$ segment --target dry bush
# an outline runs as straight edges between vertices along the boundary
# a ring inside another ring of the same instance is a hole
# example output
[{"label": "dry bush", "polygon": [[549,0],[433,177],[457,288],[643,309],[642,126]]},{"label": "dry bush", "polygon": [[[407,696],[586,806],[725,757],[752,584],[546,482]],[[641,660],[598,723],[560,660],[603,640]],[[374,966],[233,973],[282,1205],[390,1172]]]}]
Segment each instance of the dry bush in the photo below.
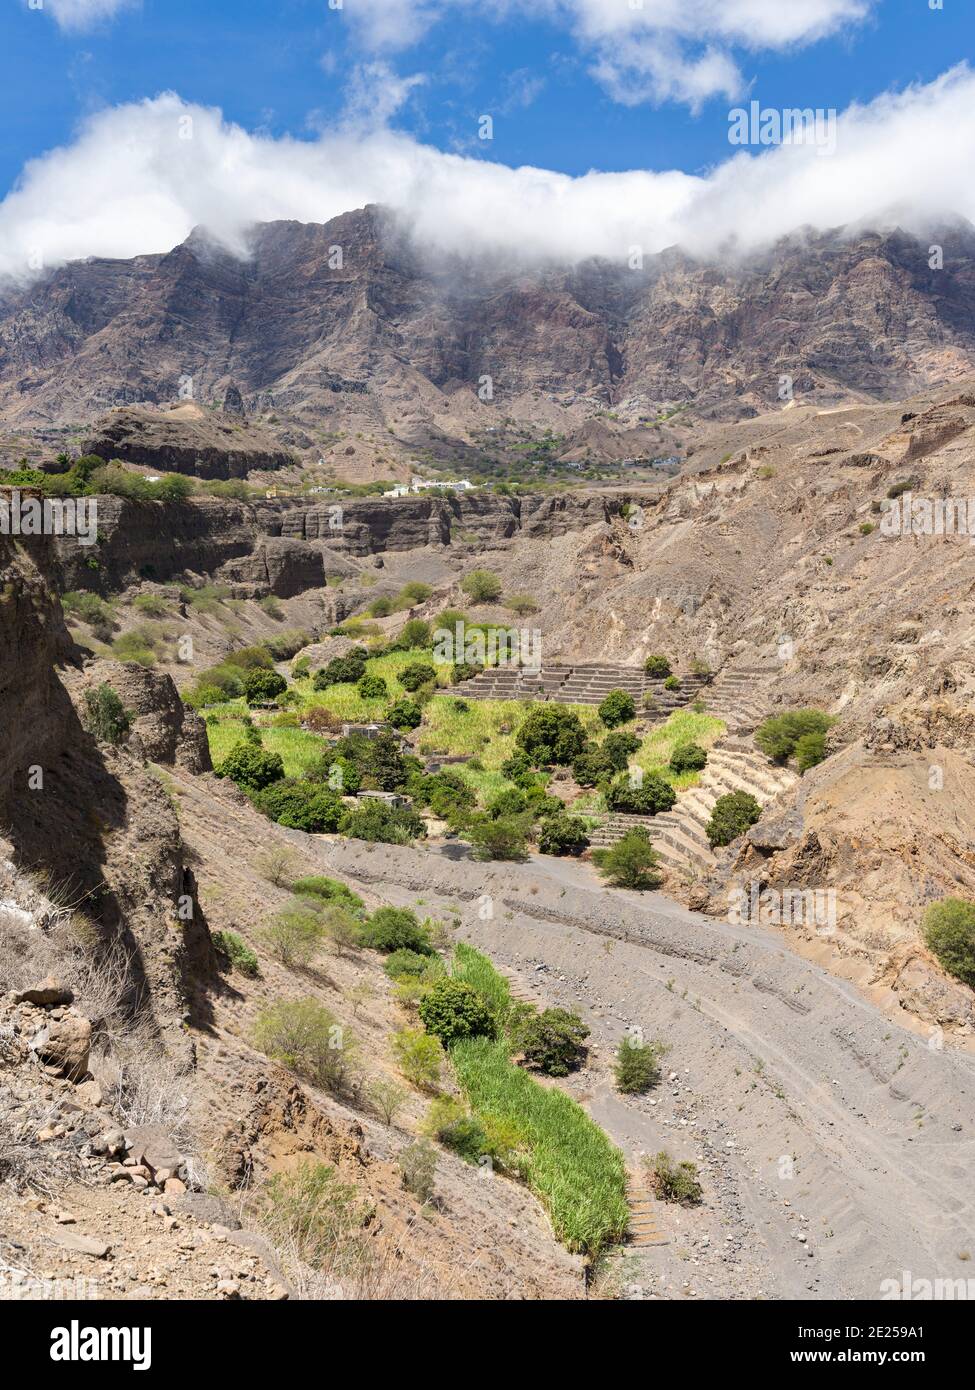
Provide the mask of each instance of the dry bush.
[{"label": "dry bush", "polygon": [[259,874],[275,886],[288,887],[301,875],[302,857],[288,845],[276,845],[269,846],[256,857],[253,865]]},{"label": "dry bush", "polygon": [[199,1148],[195,1117],[195,1099],[192,1077],[178,1061],[164,1052],[158,1036],[146,1019],[140,1019],[118,1033],[98,1056],[92,1058],[91,1070],[102,1085],[107,1103],[124,1128],[153,1124],[161,1125],[184,1154],[190,1154]]}]

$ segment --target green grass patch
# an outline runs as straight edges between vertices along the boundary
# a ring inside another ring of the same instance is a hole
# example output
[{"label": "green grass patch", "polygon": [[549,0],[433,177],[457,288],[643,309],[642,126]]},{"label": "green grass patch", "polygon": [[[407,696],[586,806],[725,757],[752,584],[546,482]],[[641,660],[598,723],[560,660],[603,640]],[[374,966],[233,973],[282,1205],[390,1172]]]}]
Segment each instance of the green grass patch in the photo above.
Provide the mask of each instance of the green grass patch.
[{"label": "green grass patch", "polygon": [[[320,756],[326,745],[321,736],[298,728],[264,726],[259,728],[263,746],[266,751],[279,754],[283,761],[286,777],[301,777]],[[243,701],[237,701],[206,711],[219,717],[220,723],[206,725],[211,758],[216,767],[245,735],[241,716],[246,712]]]},{"label": "green grass patch", "polygon": [[[620,1151],[574,1099],[556,1087],[544,1086],[511,1061],[511,1042],[504,1036],[495,1041],[484,1038],[461,1040],[449,1050],[455,1073],[473,1112],[480,1117],[495,1117],[512,1125],[525,1136],[527,1155],[523,1168],[526,1183],[547,1209],[557,1237],[570,1249],[594,1254],[623,1239],[628,1223],[625,1162]],[[503,1020],[512,1003],[508,984],[485,955],[460,942],[455,949],[454,974],[484,994]]]},{"label": "green grass patch", "polygon": [[455,1072],[475,1114],[490,1115],[513,1124],[525,1135],[528,1152],[525,1164],[526,1183],[545,1205],[558,1238],[571,1250],[595,1253],[622,1239],[628,1225],[624,1156],[573,1099],[556,1087],[545,1087],[510,1061],[508,1041],[477,1038],[459,1042],[450,1049]]},{"label": "green grass patch", "polygon": [[639,750],[633,755],[631,762],[641,767],[645,773],[657,773],[679,791],[698,784],[702,775],[698,772],[672,773],[668,765],[671,754],[678,744],[693,742],[707,749],[725,732],[726,726],[719,718],[704,713],[700,715],[686,708],[673,712],[665,723],[651,732],[643,741]]},{"label": "green grass patch", "polygon": [[366,673],[380,677],[386,682],[388,695],[365,699],[359,695],[355,683],[341,683],[320,691],[314,690],[311,676],[293,681],[293,687],[302,697],[303,707],[322,706],[340,718],[349,722],[368,722],[380,719],[389,706],[405,696],[412,698],[398,680],[398,674],[408,666],[420,660],[433,664],[429,650],[414,649],[371,658],[366,661]]}]

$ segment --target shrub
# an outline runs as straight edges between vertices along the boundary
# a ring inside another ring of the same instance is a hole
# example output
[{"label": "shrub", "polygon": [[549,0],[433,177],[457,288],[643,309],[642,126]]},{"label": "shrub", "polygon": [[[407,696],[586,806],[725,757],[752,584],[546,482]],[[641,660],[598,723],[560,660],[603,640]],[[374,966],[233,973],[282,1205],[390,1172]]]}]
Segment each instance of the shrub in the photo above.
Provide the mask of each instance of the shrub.
[{"label": "shrub", "polygon": [[716,801],[706,828],[707,837],[712,847],[728,845],[757,821],[761,815],[761,807],[753,795],[742,791],[722,795]]},{"label": "shrub", "polygon": [[421,581],[413,580],[404,584],[397,597],[400,603],[413,605],[423,603],[430,597],[433,592],[431,586]]},{"label": "shrub", "polygon": [[489,802],[486,808],[487,814],[494,819],[517,814],[524,811],[527,806],[527,801],[524,791],[516,787],[512,787],[503,790]]},{"label": "shrub", "polygon": [[667,676],[663,683],[664,689],[670,691],[676,691],[680,689],[680,679],[674,674]]},{"label": "shrub", "polygon": [[385,714],[385,719],[392,727],[402,730],[411,730],[417,728],[422,721],[422,710],[414,700],[402,699],[388,708]]},{"label": "shrub", "polygon": [[652,846],[648,832],[643,827],[635,827],[608,849],[594,851],[593,858],[602,875],[614,886],[639,890],[653,889],[659,886],[663,876],[658,872],[659,856]]},{"label": "shrub", "polygon": [[437,1160],[436,1150],[428,1140],[421,1140],[410,1144],[400,1152],[397,1161],[401,1176],[402,1185],[422,1202],[426,1203],[432,1200],[435,1190],[434,1184]]},{"label": "shrub", "polygon": [[617,1048],[614,1074],[617,1089],[624,1094],[643,1094],[659,1081],[660,1075],[659,1057],[661,1049],[653,1043],[642,1043],[629,1034],[625,1034]]},{"label": "shrub", "polygon": [[70,617],[85,621],[91,628],[94,635],[103,642],[110,641],[116,624],[116,618],[111,606],[95,594],[83,591],[71,591],[63,593],[61,602],[64,612]]},{"label": "shrub", "polygon": [[529,595],[516,594],[508,597],[505,602],[505,607],[519,616],[526,616],[538,612],[539,604]]},{"label": "shrub", "polygon": [[645,674],[656,679],[663,679],[670,676],[672,672],[671,663],[666,656],[655,654],[647,657],[644,667]]},{"label": "shrub", "polygon": [[822,762],[826,756],[826,737],[824,733],[811,732],[802,735],[796,742],[794,752],[799,773],[803,773]]},{"label": "shrub", "polygon": [[707,750],[692,742],[678,744],[673,750],[669,760],[669,767],[671,771],[677,774],[689,771],[700,771],[706,766],[708,759]]},{"label": "shrub", "polygon": [[357,683],[357,694],[364,699],[385,698],[388,693],[387,683],[383,678],[376,675],[367,673]]},{"label": "shrub", "polygon": [[243,790],[256,794],[284,776],[283,760],[279,754],[268,752],[248,741],[244,740],[234,746],[214,771],[217,777],[228,777]]},{"label": "shrub", "polygon": [[361,1231],[370,1215],[370,1208],[357,1202],[355,1187],[340,1181],[331,1166],[305,1158],[294,1171],[272,1174],[264,1190],[263,1222],[277,1247],[293,1250],[300,1260],[315,1269],[332,1270],[361,1254]]},{"label": "shrub", "polygon": [[433,665],[423,662],[415,662],[406,666],[398,675],[398,680],[406,691],[415,692],[423,685],[436,679],[436,671]]},{"label": "shrub", "polygon": [[579,856],[590,844],[585,822],[581,818],[564,815],[554,815],[544,820],[539,837],[539,849],[541,853],[562,856]]},{"label": "shrub", "polygon": [[584,1043],[591,1032],[578,1015],[563,1008],[550,1008],[540,1012],[529,1006],[516,1010],[510,1029],[511,1040],[514,1047],[523,1054],[526,1063],[550,1076],[564,1076],[581,1062]]},{"label": "shrub", "polygon": [[592,787],[611,777],[615,769],[613,763],[602,747],[590,746],[577,756],[572,764],[573,777],[580,786]]},{"label": "shrub", "polygon": [[414,839],[424,837],[426,832],[422,818],[408,806],[391,806],[375,799],[369,799],[346,811],[339,825],[340,832],[344,835],[370,842],[409,845]]},{"label": "shrub", "polygon": [[301,724],[311,731],[322,734],[334,732],[340,728],[342,721],[334,714],[323,706],[316,705],[305,709],[301,716]]},{"label": "shrub", "polygon": [[669,811],[676,802],[677,795],[674,789],[659,773],[646,773],[640,784],[634,783],[626,773],[614,779],[606,793],[606,803],[610,810],[630,814],[651,816],[663,811]]},{"label": "shrub", "polygon": [[356,1048],[355,1041],[339,1023],[331,1012],[312,997],[295,1001],[280,1001],[262,1010],[257,1017],[254,1030],[254,1043],[258,1049],[318,1085],[333,1092],[341,1092],[347,1083]]},{"label": "shrub", "polygon": [[287,845],[272,845],[260,853],[255,862],[255,867],[263,877],[276,886],[284,886],[290,883],[298,867],[299,857],[295,850]]},{"label": "shrub", "polygon": [[376,910],[362,931],[362,942],[367,947],[388,953],[405,950],[429,957],[434,952],[427,929],[420,923],[412,910],[404,908],[383,907]]},{"label": "shrub", "polygon": [[245,678],[243,684],[245,698],[248,704],[262,703],[271,701],[287,689],[287,680],[275,671],[258,669],[250,672]]},{"label": "shrub", "polygon": [[516,734],[516,747],[524,752],[532,762],[543,765],[548,764],[571,765],[587,746],[587,737],[578,715],[564,706],[552,703],[534,705]]},{"label": "shrub", "polygon": [[488,570],[476,569],[466,575],[461,582],[461,589],[476,603],[483,603],[492,602],[498,599],[502,591],[502,584],[498,576]]},{"label": "shrub", "polygon": [[809,734],[825,734],[835,721],[823,711],[815,708],[805,708],[786,712],[766,719],[755,732],[755,742],[771,760],[781,763],[787,762],[796,752],[796,745],[803,736]]},{"label": "shrub", "polygon": [[616,771],[624,771],[627,767],[630,757],[639,750],[641,743],[640,737],[630,731],[617,730],[607,735],[601,747],[602,753]]},{"label": "shrub", "polygon": [[430,641],[430,624],[421,619],[415,618],[407,621],[399,635],[397,646],[404,650],[418,649],[426,647]]},{"label": "shrub", "polygon": [[307,967],[320,951],[325,937],[325,930],[320,913],[297,900],[276,914],[261,934],[270,952],[286,966]]},{"label": "shrub", "polygon": [[344,804],[335,792],[316,783],[299,779],[282,779],[272,783],[254,797],[254,805],[272,820],[287,827],[311,833],[335,833],[345,813]]},{"label": "shrub", "polygon": [[291,885],[292,892],[299,896],[319,898],[324,902],[338,902],[355,911],[361,911],[364,907],[362,899],[344,884],[337,880],[317,875],[309,875],[295,880]]},{"label": "shrub", "polygon": [[698,1170],[694,1163],[686,1160],[675,1162],[665,1151],[661,1151],[652,1159],[645,1160],[651,1185],[659,1199],[686,1206],[694,1205],[700,1202],[703,1190],[697,1176]]},{"label": "shrub", "polygon": [[124,707],[116,691],[108,683],[101,683],[96,688],[85,690],[85,721],[87,729],[97,740],[114,745],[120,744],[131,727],[131,715]]},{"label": "shrub", "polygon": [[329,940],[337,955],[341,956],[361,945],[362,924],[350,909],[341,903],[335,902],[325,906],[322,915],[322,924],[325,937]]},{"label": "shrub", "polygon": [[398,948],[389,955],[384,965],[385,972],[394,980],[408,979],[431,980],[443,971],[443,965],[438,956],[419,952],[408,948]]},{"label": "shrub", "polygon": [[437,981],[419,1004],[419,1013],[428,1033],[438,1037],[446,1048],[459,1039],[479,1036],[494,1037],[496,1033],[495,1018],[482,996],[470,985],[458,979],[443,977]]},{"label": "shrub", "polygon": [[395,1082],[383,1079],[379,1079],[368,1086],[367,1095],[381,1115],[386,1126],[392,1124],[396,1114],[402,1107],[408,1097],[408,1092]]},{"label": "shrub", "polygon": [[364,648],[353,648],[345,656],[333,658],[323,669],[316,673],[313,682],[314,690],[324,690],[335,684],[356,683],[366,674],[366,662],[368,654]]},{"label": "shrub", "polygon": [[445,1059],[442,1045],[437,1037],[424,1031],[415,1029],[402,1029],[394,1035],[392,1046],[402,1073],[411,1083],[420,1089],[430,1091],[435,1090],[440,1082],[442,1067]]},{"label": "shrub", "polygon": [[456,684],[472,679],[483,671],[484,667],[478,664],[466,662],[455,663],[451,672],[451,683]]},{"label": "shrub", "polygon": [[257,956],[236,933],[228,930],[215,932],[212,939],[216,950],[230,961],[232,967],[242,974],[253,977],[259,974],[259,966]]},{"label": "shrub", "polygon": [[421,794],[435,816],[449,821],[463,819],[465,814],[476,806],[476,794],[468,782],[459,774],[448,769],[424,779]]},{"label": "shrub", "polygon": [[975,903],[957,898],[947,898],[927,908],[921,929],[926,944],[946,971],[975,989]]},{"label": "shrub", "polygon": [[469,821],[465,832],[474,847],[476,859],[521,862],[528,857],[528,836],[532,821],[531,813],[526,812],[518,815],[494,818],[488,815],[473,817]]},{"label": "shrub", "polygon": [[633,697],[623,690],[616,690],[609,693],[598,706],[599,719],[609,728],[614,728],[633,719],[636,713],[636,706]]}]

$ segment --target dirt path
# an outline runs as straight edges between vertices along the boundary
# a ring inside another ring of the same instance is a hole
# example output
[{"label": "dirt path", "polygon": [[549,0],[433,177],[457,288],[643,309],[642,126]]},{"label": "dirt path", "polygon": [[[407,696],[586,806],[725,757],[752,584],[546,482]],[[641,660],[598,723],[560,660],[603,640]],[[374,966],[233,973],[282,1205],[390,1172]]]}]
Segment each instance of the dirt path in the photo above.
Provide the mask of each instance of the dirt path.
[{"label": "dirt path", "polygon": [[[670,1244],[624,1257],[619,1273],[631,1295],[876,1299],[885,1279],[975,1277],[975,1207],[971,1191],[975,1155],[975,1058],[949,1049],[937,1050],[883,1015],[849,985],[797,956],[773,935],[700,917],[658,895],[601,891],[586,866],[544,858],[525,865],[477,864],[455,848],[414,850],[318,838],[311,848],[327,869],[421,912],[461,919],[460,935],[483,948],[542,1002],[576,1004],[592,1029],[593,1056],[572,1087],[633,1161],[663,1148],[699,1163],[708,1200],[698,1212],[661,1208]],[[662,1083],[650,1097],[623,1100],[611,1087],[612,1051],[629,1025],[669,1044]]]}]

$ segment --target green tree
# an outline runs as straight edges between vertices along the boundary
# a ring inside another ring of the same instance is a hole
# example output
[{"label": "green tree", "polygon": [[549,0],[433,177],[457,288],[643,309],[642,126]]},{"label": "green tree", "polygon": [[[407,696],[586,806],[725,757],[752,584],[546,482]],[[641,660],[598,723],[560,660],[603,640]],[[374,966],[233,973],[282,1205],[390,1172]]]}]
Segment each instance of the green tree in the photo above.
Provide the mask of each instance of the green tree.
[{"label": "green tree", "polygon": [[795,754],[799,740],[809,734],[824,735],[836,721],[823,711],[815,708],[803,708],[768,717],[755,732],[755,743],[774,762],[785,763]]},{"label": "green tree", "polygon": [[798,770],[801,774],[822,762],[826,756],[826,735],[822,732],[810,732],[800,736],[795,742],[794,753]]},{"label": "green tree", "polygon": [[436,982],[419,1004],[419,1014],[427,1032],[439,1038],[446,1048],[459,1039],[480,1036],[494,1037],[496,1032],[495,1018],[482,996],[472,986],[451,977],[443,977]]},{"label": "green tree", "polygon": [[615,778],[606,791],[606,804],[610,810],[629,814],[650,816],[670,810],[678,798],[673,787],[658,773],[646,773],[640,781],[635,781],[625,774]]},{"label": "green tree", "polygon": [[761,817],[761,807],[754,796],[742,790],[721,795],[716,801],[706,828],[707,837],[712,847],[725,846],[749,829]]},{"label": "green tree", "polygon": [[636,706],[633,697],[624,690],[614,690],[608,694],[598,706],[598,713],[601,720],[608,728],[614,728],[633,719],[636,714]]},{"label": "green tree", "polygon": [[540,1013],[532,1007],[517,1011],[510,1026],[510,1034],[513,1046],[523,1054],[526,1064],[550,1076],[560,1077],[566,1075],[581,1062],[584,1044],[591,1032],[577,1014],[560,1007],[546,1009]]},{"label": "green tree", "polygon": [[640,749],[641,739],[631,731],[617,730],[608,734],[601,745],[602,752],[615,771],[625,771],[628,765],[630,757]]},{"label": "green tree", "polygon": [[650,677],[656,679],[663,679],[672,675],[672,668],[669,659],[663,655],[655,654],[647,657],[644,667],[645,673]]},{"label": "green tree", "polygon": [[560,856],[578,856],[589,846],[590,842],[585,822],[581,818],[564,815],[553,815],[543,820],[539,837],[539,849],[541,853]]},{"label": "green tree", "polygon": [[409,845],[416,839],[425,837],[426,829],[422,818],[408,806],[392,806],[374,799],[366,799],[345,812],[339,825],[340,832],[345,836],[370,842]]},{"label": "green tree", "polygon": [[409,730],[417,728],[422,721],[422,711],[419,705],[413,700],[401,699],[388,708],[385,713],[385,720],[396,729]]},{"label": "green tree", "polygon": [[381,677],[368,673],[359,679],[356,689],[359,696],[364,699],[385,698],[388,693],[386,681]]},{"label": "green tree", "polygon": [[369,948],[385,952],[395,952],[406,950],[428,957],[434,954],[428,931],[421,924],[412,910],[404,908],[383,907],[377,909],[362,930],[362,943]]},{"label": "green tree", "polygon": [[243,790],[252,793],[257,793],[284,776],[283,760],[279,754],[268,752],[248,741],[241,741],[234,746],[214,771],[217,777],[228,777]]},{"label": "green tree", "polygon": [[923,920],[922,932],[926,944],[947,972],[975,989],[975,903],[965,900],[951,897],[929,906]]},{"label": "green tree", "polygon": [[551,764],[570,765],[586,749],[587,741],[585,731],[577,714],[565,706],[554,703],[534,705],[518,730],[515,741],[517,748],[523,751],[532,762],[541,765]]},{"label": "green tree", "polygon": [[436,670],[432,664],[424,662],[415,662],[406,666],[398,675],[398,679],[403,688],[411,693],[416,691],[423,685],[436,680]]},{"label": "green tree", "polygon": [[637,827],[627,833],[609,849],[593,851],[593,858],[600,872],[613,886],[639,890],[653,889],[659,886],[663,876],[658,872],[659,856],[652,846],[648,832],[642,827]]},{"label": "green tree", "polygon": [[345,807],[339,795],[319,784],[301,779],[282,779],[274,782],[255,795],[254,805],[272,820],[287,827],[311,833],[335,833],[345,813]]},{"label": "green tree", "polygon": [[707,750],[692,742],[685,742],[677,745],[672,751],[669,761],[670,770],[677,774],[689,771],[700,771],[706,766],[708,758]]},{"label": "green tree", "polygon": [[524,861],[528,855],[528,836],[533,822],[530,811],[519,814],[494,818],[489,815],[472,816],[468,821],[465,832],[474,847],[475,857],[481,860],[492,860],[518,862]]}]

